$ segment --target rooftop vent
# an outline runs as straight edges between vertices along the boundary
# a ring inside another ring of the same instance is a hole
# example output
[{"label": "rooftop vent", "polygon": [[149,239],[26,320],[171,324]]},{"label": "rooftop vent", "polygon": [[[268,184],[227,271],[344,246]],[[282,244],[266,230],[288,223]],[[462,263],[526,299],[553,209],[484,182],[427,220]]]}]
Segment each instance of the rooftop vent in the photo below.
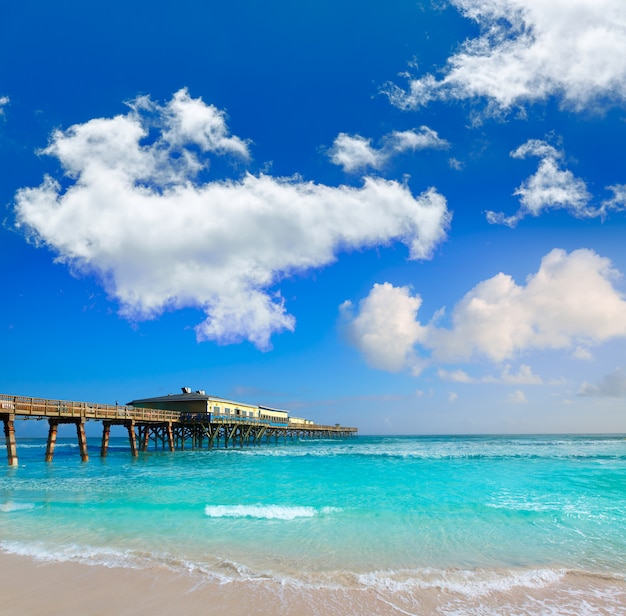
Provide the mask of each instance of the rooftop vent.
[{"label": "rooftop vent", "polygon": [[205,392],[205,390],[197,390],[196,393],[202,395],[206,395]]},{"label": "rooftop vent", "polygon": [[190,394],[191,392],[191,388],[187,387],[181,387],[183,395],[184,394]]}]

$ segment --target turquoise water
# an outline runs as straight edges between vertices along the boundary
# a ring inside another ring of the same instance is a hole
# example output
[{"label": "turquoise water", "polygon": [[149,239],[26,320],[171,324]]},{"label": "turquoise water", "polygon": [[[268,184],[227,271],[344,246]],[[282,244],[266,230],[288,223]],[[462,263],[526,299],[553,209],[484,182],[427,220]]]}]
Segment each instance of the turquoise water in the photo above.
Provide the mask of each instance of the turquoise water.
[{"label": "turquoise water", "polygon": [[[407,606],[426,588],[449,594],[441,613],[454,613],[454,596],[467,605],[470,597],[476,614],[501,607],[504,593],[521,588],[525,594],[560,596],[561,606],[581,595],[590,613],[617,614],[626,611],[626,439],[622,436],[361,437],[340,441],[308,441],[229,450],[169,452],[151,451],[132,459],[125,439],[113,439],[108,458],[100,459],[98,438],[90,442],[90,461],[82,464],[74,439],[59,439],[53,463],[44,463],[45,440],[18,439],[19,467],[0,467],[0,549],[44,560],[72,560],[94,564],[140,568],[161,566],[202,575],[221,582],[266,579],[297,587],[366,588],[402,603],[402,613],[414,613]],[[536,601],[525,613],[545,613]]]}]

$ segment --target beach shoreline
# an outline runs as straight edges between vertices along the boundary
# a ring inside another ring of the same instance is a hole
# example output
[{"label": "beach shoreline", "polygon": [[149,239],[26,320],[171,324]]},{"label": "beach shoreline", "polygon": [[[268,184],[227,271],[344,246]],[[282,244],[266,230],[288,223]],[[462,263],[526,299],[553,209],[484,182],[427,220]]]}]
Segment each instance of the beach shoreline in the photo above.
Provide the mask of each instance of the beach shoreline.
[{"label": "beach shoreline", "polygon": [[30,557],[0,552],[0,594],[2,601],[0,612],[5,616],[64,616],[68,614],[134,616],[145,614],[228,614],[232,616],[247,616],[252,613],[261,616],[288,615],[303,616],[339,613],[348,598],[354,609],[367,611],[355,612],[385,616],[400,613],[370,592],[341,590],[337,598],[330,589],[315,589],[311,592],[300,593],[274,580],[219,582],[201,574],[176,572],[163,567],[148,569],[134,569],[70,562],[40,562]]},{"label": "beach shoreline", "polygon": [[535,613],[618,615],[626,608],[626,580],[615,576],[589,575],[583,572],[569,572],[553,583],[531,587],[524,584],[463,597],[453,590],[436,586],[414,589],[408,593],[400,588],[377,589],[373,587],[360,589],[341,587],[298,588],[273,579],[257,580],[234,580],[222,583],[199,572],[176,572],[164,567],[133,569],[72,562],[39,561],[27,556],[0,552],[0,612],[5,616],[64,616],[68,614],[133,616],[171,613],[241,616],[253,614],[260,616],[317,616],[355,614],[383,616],[411,615],[430,616],[457,613],[472,614]]},{"label": "beach shoreline", "polygon": [[0,614],[13,616],[185,614],[283,616],[454,616],[544,615],[617,616],[626,613],[624,439],[589,437],[394,437],[363,437],[355,442],[299,443],[282,447],[207,452],[149,453],[135,460],[114,446],[107,459],[78,463],[75,448],[61,440],[53,464],[41,462],[46,443],[36,439],[24,444],[19,468],[7,469],[0,479]]}]

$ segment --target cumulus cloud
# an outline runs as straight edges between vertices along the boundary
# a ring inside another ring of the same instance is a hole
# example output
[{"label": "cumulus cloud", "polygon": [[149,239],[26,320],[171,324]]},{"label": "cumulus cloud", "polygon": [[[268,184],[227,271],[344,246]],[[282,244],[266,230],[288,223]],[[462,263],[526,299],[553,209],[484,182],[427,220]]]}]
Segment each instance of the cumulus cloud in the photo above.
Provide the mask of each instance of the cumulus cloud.
[{"label": "cumulus cloud", "polygon": [[[395,287],[389,283],[374,286],[368,297],[360,303],[361,312],[369,313],[370,297],[374,296],[378,309],[375,319],[360,319],[360,326],[352,328],[352,343],[363,352],[372,365],[385,369],[402,369],[402,358],[408,358],[404,368],[411,368],[420,361],[441,364],[470,361],[481,357],[500,364],[532,350],[560,349],[573,351],[626,335],[626,300],[613,284],[619,275],[608,260],[590,250],[582,249],[568,253],[560,249],[554,249],[542,259],[539,270],[527,278],[525,285],[519,285],[508,275],[501,273],[478,284],[463,297],[452,310],[450,327],[439,326],[436,318],[423,325],[417,317],[422,298],[410,295],[406,287]],[[506,366],[501,376],[493,381],[526,384],[540,382],[527,365],[523,365],[515,375]],[[403,344],[401,353],[397,349],[394,362],[376,364],[370,359],[380,349],[396,349]],[[442,373],[450,380],[467,381],[471,378],[462,372]],[[389,319],[402,324],[402,328],[390,329],[386,324]],[[362,315],[352,315],[352,325]],[[376,340],[373,344],[366,344],[366,340]]]},{"label": "cumulus cloud", "polygon": [[451,329],[435,328],[430,333],[429,340],[435,356],[443,360],[468,359],[476,355],[482,355],[493,361],[504,361],[530,349],[567,349],[583,344],[599,343],[626,334],[626,301],[613,285],[618,275],[608,260],[587,249],[580,249],[568,254],[563,250],[554,249],[542,259],[538,272],[528,277],[525,285],[517,285],[511,276],[501,273],[476,285],[453,309]]},{"label": "cumulus cloud", "polygon": [[611,373],[605,375],[599,383],[595,385],[584,381],[579,392],[579,396],[623,398],[626,397],[626,375],[619,367]]},{"label": "cumulus cloud", "polygon": [[334,164],[342,166],[345,172],[356,172],[367,168],[380,169],[395,155],[408,151],[414,151],[426,149],[444,149],[449,147],[449,143],[438,136],[437,132],[423,125],[418,130],[394,131],[383,138],[381,148],[372,147],[372,140],[358,135],[351,136],[345,133],[340,133],[329,150],[329,157]]},{"label": "cumulus cloud", "polygon": [[247,339],[263,350],[269,347],[271,334],[294,328],[295,318],[287,312],[276,283],[286,276],[332,263],[340,251],[404,242],[412,259],[427,259],[436,245],[444,239],[450,218],[444,198],[432,188],[416,197],[401,183],[366,177],[361,187],[333,187],[297,179],[244,174],[237,178],[203,181],[210,161],[217,156],[244,163],[250,158],[249,143],[229,133],[224,112],[181,89],[163,106],[143,96],[130,103],[128,113],[111,118],[99,118],[55,132],[43,153],[58,158],[66,176],[60,181],[47,176],[39,187],[19,189],[15,198],[16,221],[37,242],[45,244],[75,271],[99,275],[109,293],[120,302],[122,315],[132,319],[153,318],[165,310],[196,306],[207,316],[196,328],[198,339],[229,343]]},{"label": "cumulus cloud", "polygon": [[416,108],[435,100],[486,98],[494,109],[503,110],[555,96],[567,107],[578,110],[597,105],[620,104],[626,100],[626,4],[620,0],[463,0],[449,0],[463,16],[475,22],[480,28],[480,35],[465,41],[449,59],[440,79],[431,74],[409,79],[408,90],[392,85],[386,89],[392,102],[403,109]]},{"label": "cumulus cloud", "polygon": [[360,350],[369,365],[376,368],[389,371],[399,371],[408,367],[416,373],[420,371],[421,363],[414,351],[415,345],[423,340],[425,330],[416,319],[421,303],[421,297],[411,295],[408,287],[395,287],[389,283],[374,285],[368,296],[359,303],[358,314],[355,314],[352,303],[347,301],[341,305],[340,310],[346,325],[346,331],[349,341]]},{"label": "cumulus cloud", "polygon": [[595,208],[588,205],[591,197],[583,180],[574,176],[571,171],[562,168],[561,161],[564,154],[543,140],[530,140],[511,153],[511,157],[521,159],[530,156],[540,157],[539,166],[535,174],[522,183],[514,192],[520,199],[521,206],[516,214],[509,216],[491,211],[487,211],[487,220],[493,224],[504,224],[514,228],[519,221],[528,215],[539,216],[544,210],[557,209],[564,209],[577,218],[590,218],[604,215],[606,207]]}]

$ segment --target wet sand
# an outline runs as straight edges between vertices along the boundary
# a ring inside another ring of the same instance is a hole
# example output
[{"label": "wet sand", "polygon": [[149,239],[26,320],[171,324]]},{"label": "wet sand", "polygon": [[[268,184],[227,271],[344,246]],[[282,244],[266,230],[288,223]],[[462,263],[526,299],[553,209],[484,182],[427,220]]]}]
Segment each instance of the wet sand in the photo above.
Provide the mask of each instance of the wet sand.
[{"label": "wet sand", "polygon": [[341,591],[335,597],[332,591],[318,589],[302,592],[269,580],[232,582],[225,584],[203,579],[200,575],[176,573],[164,568],[149,570],[111,568],[73,563],[41,563],[24,556],[0,553],[0,613],[4,616],[64,616],[75,614],[90,616],[108,615],[124,616],[172,614],[224,614],[230,616],[273,616],[278,615],[309,616],[348,613],[390,615],[399,612],[367,591]]},{"label": "wet sand", "polygon": [[375,616],[466,614],[498,615],[512,613],[523,615],[564,614],[617,616],[626,610],[626,582],[624,578],[571,572],[553,584],[537,588],[517,586],[486,593],[462,593],[436,586],[407,589],[346,588],[339,584],[335,588],[299,587],[269,579],[231,581],[224,584],[198,573],[176,573],[166,568],[140,569],[111,568],[74,563],[42,563],[25,556],[0,553],[0,613],[4,616],[110,616],[166,615],[170,614],[248,616],[344,616],[348,614]]}]

